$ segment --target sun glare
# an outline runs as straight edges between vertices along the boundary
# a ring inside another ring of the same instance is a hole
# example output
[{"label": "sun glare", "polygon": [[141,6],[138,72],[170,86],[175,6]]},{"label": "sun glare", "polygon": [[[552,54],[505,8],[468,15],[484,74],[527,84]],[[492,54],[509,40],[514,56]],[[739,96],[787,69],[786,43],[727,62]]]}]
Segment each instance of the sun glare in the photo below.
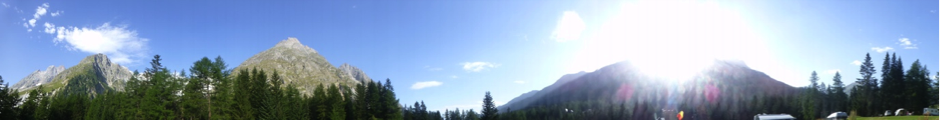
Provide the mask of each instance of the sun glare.
[{"label": "sun glare", "polygon": [[589,31],[595,32],[585,38],[575,63],[574,69],[596,69],[607,64],[625,60],[629,61],[641,69],[643,73],[664,78],[681,79],[693,76],[703,68],[708,66],[716,59],[746,59],[752,55],[763,53],[764,46],[739,12],[715,2],[687,1],[627,1],[621,6],[620,12],[609,19],[598,28]]}]

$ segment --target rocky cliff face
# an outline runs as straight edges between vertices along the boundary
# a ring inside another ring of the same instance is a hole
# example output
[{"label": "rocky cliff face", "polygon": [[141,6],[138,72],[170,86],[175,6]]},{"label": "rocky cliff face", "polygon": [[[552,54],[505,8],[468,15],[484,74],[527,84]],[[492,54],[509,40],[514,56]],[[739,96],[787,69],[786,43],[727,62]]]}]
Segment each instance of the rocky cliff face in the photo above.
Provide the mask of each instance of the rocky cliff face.
[{"label": "rocky cliff face", "polygon": [[91,55],[85,58],[76,65],[64,70],[53,78],[48,84],[44,84],[43,86],[45,90],[50,90],[58,92],[64,91],[71,92],[85,92],[95,94],[110,90],[122,91],[126,81],[132,76],[132,72],[127,69],[127,68],[112,62],[108,59],[106,55],[98,53],[100,54]]},{"label": "rocky cliff face", "polygon": [[11,87],[11,88],[18,89],[21,91],[31,89],[37,86],[43,84],[48,83],[53,80],[51,79],[60,73],[61,72],[65,70],[65,66],[56,66],[52,65],[52,66],[47,67],[45,71],[41,71],[39,70],[35,71],[24,78],[12,86]]},{"label": "rocky cliff face", "polygon": [[372,79],[365,74],[362,70],[354,66],[345,63],[338,68],[341,70],[349,76],[353,78],[357,81],[361,83],[367,83],[372,82]]},{"label": "rocky cliff face", "polygon": [[319,84],[334,85],[340,85],[353,86],[361,82],[352,76],[359,73],[362,79],[369,78],[357,68],[349,66],[351,72],[345,72],[329,63],[323,56],[319,55],[317,51],[307,46],[302,44],[295,38],[289,38],[278,43],[273,47],[260,53],[256,54],[240,64],[233,72],[233,76],[238,74],[238,70],[258,69],[263,70],[270,75],[274,71],[278,71],[285,85],[292,84],[298,87],[302,93],[308,94],[313,92],[314,88]]}]

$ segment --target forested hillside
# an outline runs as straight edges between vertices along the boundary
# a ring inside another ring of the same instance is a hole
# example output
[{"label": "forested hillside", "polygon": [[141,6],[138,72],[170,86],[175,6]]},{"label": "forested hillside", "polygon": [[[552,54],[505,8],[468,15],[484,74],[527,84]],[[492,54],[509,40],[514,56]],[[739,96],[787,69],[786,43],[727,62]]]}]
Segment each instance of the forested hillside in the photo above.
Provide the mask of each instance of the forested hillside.
[{"label": "forested hillside", "polygon": [[[748,119],[757,114],[789,114],[802,119],[822,118],[828,113],[851,110],[854,116],[878,116],[878,111],[902,108],[914,110],[930,106],[936,107],[937,83],[929,77],[929,71],[916,60],[907,72],[903,72],[899,58],[887,54],[884,67],[889,74],[883,75],[881,81],[876,83],[873,75],[876,71],[868,55],[860,67],[862,76],[851,94],[844,93],[843,78],[837,73],[831,80],[832,85],[820,84],[821,78],[813,71],[809,78],[810,86],[794,88],[775,80],[760,72],[752,70],[740,62],[718,61],[688,81],[666,81],[659,78],[638,74],[629,62],[621,62],[575,78],[540,96],[532,96],[532,102],[519,103],[527,107],[497,109],[489,92],[485,94],[481,110],[465,109],[429,111],[424,101],[417,101],[412,105],[400,105],[390,79],[353,85],[320,84],[311,95],[301,94],[299,89],[291,84],[284,84],[281,72],[276,70],[269,71],[251,68],[231,72],[221,57],[210,59],[205,57],[194,62],[187,72],[180,75],[171,75],[168,69],[160,63],[162,57],[155,55],[150,63],[151,67],[142,72],[135,72],[122,91],[107,89],[96,95],[92,92],[56,92],[89,90],[101,84],[73,83],[60,91],[51,91],[40,86],[26,92],[28,97],[20,98],[7,84],[0,88],[0,119],[20,119],[24,120],[41,119],[322,119],[345,120],[383,119],[428,120],[488,120],[501,119],[514,120],[537,119],[652,119],[659,118],[674,119],[681,115],[687,119]],[[73,81],[95,80],[94,76],[79,75]]]}]

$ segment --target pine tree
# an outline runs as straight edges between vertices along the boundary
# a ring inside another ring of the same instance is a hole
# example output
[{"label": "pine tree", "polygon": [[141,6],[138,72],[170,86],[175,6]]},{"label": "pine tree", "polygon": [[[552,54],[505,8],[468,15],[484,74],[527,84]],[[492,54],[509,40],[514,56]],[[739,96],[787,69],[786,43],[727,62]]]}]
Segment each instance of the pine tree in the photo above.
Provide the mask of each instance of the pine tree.
[{"label": "pine tree", "polygon": [[845,90],[843,82],[841,80],[842,77],[839,72],[836,72],[834,77],[833,78],[833,82],[832,86],[833,90],[832,93],[835,94],[831,96],[833,96],[833,105],[837,112],[838,111],[846,111],[846,107],[847,99],[847,94],[843,91]]},{"label": "pine tree", "polygon": [[[177,104],[173,101],[177,98],[174,91],[180,86],[174,82],[168,71],[160,62],[162,60],[159,55],[155,55],[151,62],[152,68],[148,68],[147,72],[145,75],[148,79],[148,81],[144,82],[149,87],[146,92],[142,102],[141,109],[143,113],[143,118],[170,119],[176,119],[176,115],[173,110]],[[77,98],[68,98],[71,99],[79,99]]]},{"label": "pine tree", "polygon": [[209,68],[210,76],[209,84],[205,84],[206,89],[212,88],[208,93],[207,101],[209,105],[208,111],[209,113],[207,117],[210,119],[216,118],[223,119],[235,119],[230,117],[232,116],[234,108],[230,107],[234,104],[233,96],[234,94],[231,88],[233,84],[229,77],[231,70],[227,68],[227,65],[221,57],[222,56],[217,56],[212,63],[212,67]]},{"label": "pine tree", "polygon": [[236,78],[235,87],[239,88],[241,89],[235,89],[234,99],[236,104],[232,104],[232,107],[235,108],[232,118],[239,119],[254,119],[254,111],[251,106],[251,101],[250,99],[252,90],[250,90],[251,84],[251,77],[248,69],[239,70],[239,73]]},{"label": "pine tree", "polygon": [[819,79],[816,72],[814,70],[810,78],[811,85],[806,88],[802,102],[802,109],[803,119],[815,119],[816,117],[816,110],[818,106],[816,105],[817,85],[816,81]]},{"label": "pine tree", "polygon": [[877,94],[877,79],[874,78],[873,75],[876,71],[872,63],[870,55],[866,53],[866,56],[864,61],[860,67],[860,71],[861,77],[857,79],[858,86],[856,87],[857,89],[853,90],[853,102],[854,100],[853,106],[853,110],[856,110],[864,115],[874,115],[876,111],[873,107],[875,102],[873,99],[876,99],[875,95]]},{"label": "pine tree", "polygon": [[340,93],[339,90],[338,86],[330,85],[329,86],[328,90],[327,103],[328,107],[330,110],[329,114],[329,118],[333,120],[344,120],[345,118],[345,109],[344,111],[345,106]]},{"label": "pine tree", "polygon": [[[896,58],[891,58],[889,53],[886,53],[881,71],[881,85],[880,89],[874,90],[878,92],[874,94],[872,100],[876,103],[882,104],[875,107],[867,109],[878,109],[876,110],[885,109],[891,109],[894,103],[889,102],[894,99],[892,96],[897,93],[893,93],[897,86],[895,80],[892,75],[895,59]],[[878,110],[873,112],[879,112]]]},{"label": "pine tree", "polygon": [[[906,97],[905,98],[906,90],[907,86],[905,85],[907,82],[904,77],[905,76],[903,64],[902,60],[899,56],[894,62],[893,61],[890,75],[892,76],[893,82],[893,87],[890,93],[891,93],[889,99],[882,102],[882,103],[891,104],[888,109],[894,109],[906,107],[909,104],[906,102],[895,102],[898,101],[905,101]],[[895,57],[894,53],[892,56]]]},{"label": "pine tree", "polygon": [[383,119],[402,119],[402,115],[401,110],[398,105],[399,101],[395,96],[394,88],[391,83],[390,79],[387,78],[385,83],[383,87],[382,88],[382,103],[381,105],[384,110],[382,112]]},{"label": "pine tree", "polygon": [[15,94],[19,93],[15,90],[9,88],[8,83],[5,82],[2,78],[2,76],[0,76],[0,84],[4,84],[3,85],[0,89],[0,119],[16,119],[18,114],[18,111],[15,106],[20,100],[18,95]]},{"label": "pine tree", "polygon": [[496,120],[498,117],[498,110],[495,105],[489,91],[487,91],[483,102],[482,109],[482,120]]},{"label": "pine tree", "polygon": [[[931,81],[928,76],[929,76],[929,72],[926,68],[926,66],[922,66],[919,61],[920,60],[915,60],[911,67],[907,72],[905,79],[907,83],[905,83],[907,88],[905,91],[904,100],[908,101],[908,105],[903,107],[912,109],[925,107],[930,106],[930,103],[927,103],[927,100],[931,100],[932,95],[927,95],[930,94],[930,87]],[[913,111],[916,112],[922,112],[920,111]]]},{"label": "pine tree", "polygon": [[311,114],[311,118],[315,119],[324,120],[329,119],[329,112],[328,105],[326,102],[326,92],[324,84],[320,84],[315,88],[314,92],[313,97],[309,98],[310,104],[309,103],[310,108],[309,110]]}]

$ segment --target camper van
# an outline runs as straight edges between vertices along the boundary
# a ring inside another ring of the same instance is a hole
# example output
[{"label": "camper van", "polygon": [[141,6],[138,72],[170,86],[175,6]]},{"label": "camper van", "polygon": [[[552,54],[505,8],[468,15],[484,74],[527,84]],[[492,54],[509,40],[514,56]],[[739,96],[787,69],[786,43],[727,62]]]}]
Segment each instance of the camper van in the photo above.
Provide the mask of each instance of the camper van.
[{"label": "camper van", "polygon": [[754,120],[795,120],[797,119],[788,114],[759,114],[754,116]]},{"label": "camper van", "polygon": [[938,115],[938,109],[928,108],[924,108],[924,111],[923,112],[925,115],[936,116]]}]

